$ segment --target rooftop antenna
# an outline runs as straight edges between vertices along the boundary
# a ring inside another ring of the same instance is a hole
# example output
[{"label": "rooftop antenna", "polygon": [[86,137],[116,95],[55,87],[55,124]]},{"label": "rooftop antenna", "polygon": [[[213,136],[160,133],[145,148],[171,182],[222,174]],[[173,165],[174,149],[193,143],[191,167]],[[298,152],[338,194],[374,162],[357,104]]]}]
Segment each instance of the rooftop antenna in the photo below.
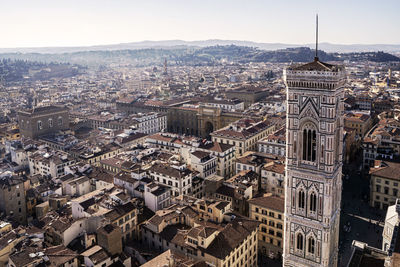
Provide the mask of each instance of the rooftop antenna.
[{"label": "rooftop antenna", "polygon": [[318,14],[316,14],[316,44],[315,55],[315,59],[313,60],[317,61],[319,60],[318,57]]}]

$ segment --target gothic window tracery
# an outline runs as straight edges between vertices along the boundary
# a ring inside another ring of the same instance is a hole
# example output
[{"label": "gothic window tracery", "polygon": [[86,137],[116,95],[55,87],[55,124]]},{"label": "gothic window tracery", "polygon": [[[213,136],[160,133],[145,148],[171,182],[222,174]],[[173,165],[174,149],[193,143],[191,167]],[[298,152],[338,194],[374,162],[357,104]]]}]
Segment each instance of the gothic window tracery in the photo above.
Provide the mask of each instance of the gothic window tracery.
[{"label": "gothic window tracery", "polygon": [[303,235],[302,233],[298,233],[297,236],[296,248],[299,250],[303,250]]},{"label": "gothic window tracery", "polygon": [[316,212],[317,206],[317,197],[315,193],[313,191],[310,195],[310,211],[315,212]]},{"label": "gothic window tracery", "polygon": [[315,162],[316,160],[316,148],[317,144],[316,139],[316,128],[312,123],[308,123],[304,125],[302,133],[303,133],[302,155],[302,159],[306,161]]},{"label": "gothic window tracery", "polygon": [[301,189],[298,194],[298,207],[302,209],[306,208],[305,207],[305,194],[304,190]]},{"label": "gothic window tracery", "polygon": [[308,240],[308,253],[313,254],[315,253],[315,239],[313,237],[309,237]]}]

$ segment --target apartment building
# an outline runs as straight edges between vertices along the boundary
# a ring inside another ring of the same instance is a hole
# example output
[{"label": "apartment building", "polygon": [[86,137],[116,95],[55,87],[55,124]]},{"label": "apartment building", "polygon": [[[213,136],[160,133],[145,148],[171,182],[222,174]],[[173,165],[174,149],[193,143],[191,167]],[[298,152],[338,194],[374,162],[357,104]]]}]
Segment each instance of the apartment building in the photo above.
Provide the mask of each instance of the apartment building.
[{"label": "apartment building", "polygon": [[31,175],[39,174],[45,176],[50,176],[54,178],[64,175],[65,171],[65,167],[75,164],[76,160],[69,155],[68,153],[60,151],[38,150],[28,156],[29,169]]},{"label": "apartment building", "polygon": [[228,180],[222,183],[216,190],[214,197],[219,200],[229,201],[232,205],[232,209],[242,215],[248,216],[249,212],[248,200],[252,198],[258,191],[258,187],[259,175],[251,170],[243,170]]},{"label": "apartment building", "polygon": [[362,143],[364,167],[368,168],[374,164],[375,159],[391,160],[392,159],[400,154],[400,125],[398,121],[391,119],[382,119],[378,124],[373,130],[369,132],[368,136],[364,138]]},{"label": "apartment building", "polygon": [[151,178],[154,181],[170,187],[172,191],[170,192],[175,196],[182,195],[191,194],[192,190],[192,184],[193,172],[187,169],[185,165],[179,166],[171,166],[166,164],[156,163],[150,167],[148,171]]},{"label": "apartment building", "polygon": [[369,171],[370,179],[370,206],[381,209],[386,210],[389,205],[393,205],[396,203],[396,199],[400,196],[399,191],[400,175],[399,177],[400,169],[400,163],[385,161],[376,160],[373,167],[371,167]]},{"label": "apartment building", "polygon": [[344,127],[348,128],[353,129],[356,131],[356,136],[359,138],[363,138],[366,134],[372,127],[373,122],[371,116],[365,113],[349,113],[345,115],[344,120]]},{"label": "apartment building", "polygon": [[266,196],[254,198],[249,201],[249,218],[260,222],[258,234],[258,246],[259,250],[262,254],[271,258],[280,258],[283,250],[283,241],[284,209],[284,198],[270,195],[266,195]]},{"label": "apartment building", "polygon": [[285,168],[285,164],[283,160],[275,160],[270,162],[269,162],[264,165],[261,170],[261,188],[266,192],[271,193],[274,195],[284,196],[284,188]]},{"label": "apartment building", "polygon": [[257,142],[262,139],[266,137],[270,134],[275,130],[275,125],[271,124],[266,121],[255,120],[248,118],[244,118],[246,119],[241,119],[223,128],[213,132],[210,134],[213,142],[215,142],[232,145],[236,147],[236,157],[240,157],[242,155],[247,151],[251,150],[256,151],[257,149]]},{"label": "apartment building", "polygon": [[236,99],[229,100],[225,99],[212,99],[214,100],[209,100],[204,102],[204,105],[208,107],[214,107],[229,111],[235,112],[236,111],[240,111],[244,110],[244,102],[240,100]]},{"label": "apartment building", "polygon": [[167,116],[164,114],[153,112],[143,113],[131,114],[127,116],[123,116],[118,114],[109,114],[111,113],[90,116],[88,119],[90,124],[93,129],[105,128],[118,130],[129,129],[142,133],[146,134],[150,134],[162,131],[162,130],[167,128]]},{"label": "apartment building", "polygon": [[126,203],[119,205],[115,207],[109,212],[104,215],[104,216],[108,222],[115,225],[120,227],[122,235],[122,242],[124,243],[129,240],[134,238],[136,235],[135,231],[138,220],[137,218],[138,214],[138,208],[137,210],[136,200],[133,200]]},{"label": "apartment building", "polygon": [[146,207],[155,212],[162,209],[169,207],[171,204],[171,187],[166,186],[161,184],[161,183],[150,182],[150,183],[144,185],[144,198]]},{"label": "apartment building", "polygon": [[202,178],[205,178],[212,175],[216,173],[216,166],[217,158],[212,155],[211,153],[198,150],[191,153],[190,160],[190,164],[191,168],[199,173],[198,176]]},{"label": "apartment building", "polygon": [[258,152],[266,153],[284,157],[286,154],[286,129],[287,128],[283,127],[269,135],[265,138],[259,141],[258,142]]},{"label": "apartment building", "polygon": [[227,178],[231,177],[234,173],[234,165],[233,161],[235,157],[235,147],[234,145],[219,143],[197,138],[180,136],[176,134],[166,133],[160,133],[146,137],[146,144],[164,151],[175,153],[179,153],[185,161],[189,164],[190,157],[190,153],[194,151],[201,151],[208,152],[217,159],[216,171],[217,175]]},{"label": "apartment building", "polygon": [[258,222],[242,218],[236,217],[222,225],[209,222],[207,224],[195,223],[199,216],[197,212],[190,207],[177,205],[174,205],[169,208],[158,212],[144,224],[142,231],[143,241],[151,247],[159,251],[164,251],[170,249],[182,253],[195,260],[205,261],[207,265],[219,267],[238,266],[257,266],[258,244],[257,240],[258,228]]}]

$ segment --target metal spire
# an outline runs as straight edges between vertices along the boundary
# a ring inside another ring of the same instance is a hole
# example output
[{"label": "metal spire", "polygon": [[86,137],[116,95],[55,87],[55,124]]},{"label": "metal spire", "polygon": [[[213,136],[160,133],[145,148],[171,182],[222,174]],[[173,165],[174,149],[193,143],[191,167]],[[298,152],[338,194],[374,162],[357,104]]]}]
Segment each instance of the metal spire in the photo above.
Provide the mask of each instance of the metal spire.
[{"label": "metal spire", "polygon": [[318,14],[316,14],[316,42],[315,57],[315,61],[318,61]]}]

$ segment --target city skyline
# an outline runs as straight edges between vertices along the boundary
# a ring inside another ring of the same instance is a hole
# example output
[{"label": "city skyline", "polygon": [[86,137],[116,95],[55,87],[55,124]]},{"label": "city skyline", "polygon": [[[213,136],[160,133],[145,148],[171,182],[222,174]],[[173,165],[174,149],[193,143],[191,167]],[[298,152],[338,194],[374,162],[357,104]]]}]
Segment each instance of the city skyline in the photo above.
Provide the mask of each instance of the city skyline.
[{"label": "city skyline", "polygon": [[211,1],[192,1],[189,5],[179,0],[164,2],[154,0],[145,2],[129,1],[87,1],[83,2],[73,1],[61,1],[53,2],[44,0],[33,3],[23,1],[3,3],[0,13],[0,23],[7,26],[0,30],[1,35],[8,37],[0,39],[0,48],[24,47],[83,46],[100,45],[136,42],[147,40],[184,40],[188,41],[213,39],[250,41],[268,43],[309,44],[314,41],[314,32],[315,14],[318,13],[320,18],[320,42],[327,42],[337,44],[400,44],[400,38],[393,34],[400,25],[395,13],[400,7],[400,3],[392,0],[385,1],[379,5],[372,1],[337,1],[330,3],[320,3],[316,1],[306,1],[300,6],[292,0],[281,4],[270,1],[255,1],[245,5],[239,1],[219,1],[215,3]]}]

